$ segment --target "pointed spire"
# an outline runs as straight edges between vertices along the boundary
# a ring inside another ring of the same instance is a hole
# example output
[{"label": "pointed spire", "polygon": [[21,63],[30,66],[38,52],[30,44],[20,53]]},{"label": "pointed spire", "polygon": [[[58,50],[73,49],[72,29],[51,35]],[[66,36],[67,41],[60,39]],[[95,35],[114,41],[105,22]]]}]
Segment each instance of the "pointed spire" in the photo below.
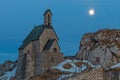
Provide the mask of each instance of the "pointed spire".
[{"label": "pointed spire", "polygon": [[46,14],[50,12],[51,16],[52,14],[52,13],[50,9],[47,9],[43,15],[45,16]]}]

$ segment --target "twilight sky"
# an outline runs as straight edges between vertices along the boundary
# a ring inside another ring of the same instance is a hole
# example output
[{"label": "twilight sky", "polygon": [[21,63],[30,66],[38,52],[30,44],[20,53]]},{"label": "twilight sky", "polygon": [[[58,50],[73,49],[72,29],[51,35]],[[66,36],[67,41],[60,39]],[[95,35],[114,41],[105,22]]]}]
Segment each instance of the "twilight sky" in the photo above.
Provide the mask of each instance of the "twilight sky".
[{"label": "twilight sky", "polygon": [[[112,28],[119,29],[120,27],[120,0],[0,0],[0,62],[2,62],[7,59],[11,59],[14,60],[16,59],[18,55],[18,50],[17,52],[18,47],[22,44],[22,42],[24,39],[33,28],[35,24],[36,25],[43,24],[43,14],[45,10],[49,8],[52,11],[53,15],[53,26],[60,39],[59,45],[60,43],[61,51],[66,55],[75,55],[79,49],[79,43],[83,34],[89,32],[94,32],[100,29],[107,28],[109,28],[114,29]],[[94,9],[95,11],[95,15],[91,16],[87,13],[90,9]]]}]

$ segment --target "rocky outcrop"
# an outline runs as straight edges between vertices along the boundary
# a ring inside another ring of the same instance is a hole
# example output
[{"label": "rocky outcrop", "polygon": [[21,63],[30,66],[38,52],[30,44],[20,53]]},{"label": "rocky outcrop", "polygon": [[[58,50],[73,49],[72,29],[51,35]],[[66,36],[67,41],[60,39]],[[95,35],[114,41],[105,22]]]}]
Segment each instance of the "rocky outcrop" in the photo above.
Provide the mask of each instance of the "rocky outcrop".
[{"label": "rocky outcrop", "polygon": [[[88,71],[89,72],[84,72],[75,76],[65,79],[66,80],[104,80],[103,75],[103,69],[97,69],[95,68]],[[108,79],[107,78],[107,80],[108,80]]]},{"label": "rocky outcrop", "polygon": [[[66,75],[67,73],[67,75],[71,73],[69,72],[64,72],[57,69],[51,69],[46,72],[48,73],[45,73],[42,75],[32,77],[28,80],[58,80],[59,77],[61,75]],[[59,79],[59,80],[63,80],[61,79]]]},{"label": "rocky outcrop", "polygon": [[90,33],[84,34],[80,43],[80,50],[77,54],[76,56],[78,59],[85,60],[90,60],[93,64],[100,65],[100,66],[106,68],[104,67],[108,67],[117,63],[120,62],[120,30],[110,29],[102,29],[104,30],[100,30],[94,33]]},{"label": "rocky outcrop", "polygon": [[103,76],[104,80],[120,80],[120,70],[105,70],[103,74]]},{"label": "rocky outcrop", "polygon": [[0,64],[0,77],[4,75],[6,74],[4,73],[11,71],[15,68],[16,68],[17,61],[13,61],[15,62],[8,60],[6,61],[2,64]]}]

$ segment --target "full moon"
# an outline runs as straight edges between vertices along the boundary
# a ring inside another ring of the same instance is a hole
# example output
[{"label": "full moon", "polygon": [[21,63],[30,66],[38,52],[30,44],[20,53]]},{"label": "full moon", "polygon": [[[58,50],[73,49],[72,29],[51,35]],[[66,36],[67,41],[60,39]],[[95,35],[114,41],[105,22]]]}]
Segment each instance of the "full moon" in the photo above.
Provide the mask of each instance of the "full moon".
[{"label": "full moon", "polygon": [[95,11],[92,9],[90,9],[89,12],[90,15],[94,15]]}]

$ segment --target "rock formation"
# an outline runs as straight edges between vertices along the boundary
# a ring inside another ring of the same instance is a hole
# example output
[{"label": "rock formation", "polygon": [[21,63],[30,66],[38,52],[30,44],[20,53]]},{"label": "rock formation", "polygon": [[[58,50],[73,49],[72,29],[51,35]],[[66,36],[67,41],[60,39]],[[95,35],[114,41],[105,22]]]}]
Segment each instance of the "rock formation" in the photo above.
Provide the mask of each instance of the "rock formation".
[{"label": "rock formation", "polygon": [[11,75],[7,75],[7,72],[12,72],[14,68],[15,70],[17,62],[17,61],[6,60],[3,64],[0,64],[0,80],[6,80],[10,79],[9,76]]},{"label": "rock formation", "polygon": [[76,57],[81,60],[90,60],[93,64],[98,65],[99,65],[104,68],[107,67],[108,67],[117,63],[120,62],[120,30],[110,29],[105,29],[101,30],[97,31],[98,32],[84,34],[80,43],[80,50],[77,54]]},{"label": "rock formation", "polygon": [[[92,69],[89,71],[84,72],[75,76],[71,77],[65,80],[104,80],[103,76],[103,72],[104,73],[102,69],[98,69],[94,68],[95,69]],[[108,80],[107,78],[106,80]]]}]

